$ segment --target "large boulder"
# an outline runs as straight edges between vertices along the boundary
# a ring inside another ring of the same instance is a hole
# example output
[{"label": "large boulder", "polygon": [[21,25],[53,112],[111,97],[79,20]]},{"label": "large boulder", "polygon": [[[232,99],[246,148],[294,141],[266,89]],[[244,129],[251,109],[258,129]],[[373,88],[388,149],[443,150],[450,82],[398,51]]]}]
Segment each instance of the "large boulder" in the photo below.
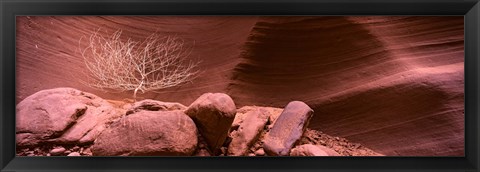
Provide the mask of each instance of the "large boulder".
[{"label": "large boulder", "polygon": [[129,115],[113,123],[98,136],[92,147],[92,152],[94,156],[189,156],[193,154],[198,143],[197,136],[197,130],[193,121],[185,114],[181,111],[140,111]]},{"label": "large boulder", "polygon": [[266,135],[264,143],[264,149],[267,154],[271,156],[285,156],[289,155],[290,150],[301,137],[306,129],[308,125],[309,121],[313,115],[313,110],[306,104],[300,101],[292,101],[286,106],[280,116],[276,119],[275,123],[268,134]]},{"label": "large boulder", "polygon": [[244,156],[247,152],[250,147],[257,141],[267,122],[269,117],[269,115],[265,110],[261,109],[257,109],[250,111],[245,114],[245,118],[239,126],[237,130],[231,132],[232,140],[228,147],[228,155],[239,156]]},{"label": "large boulder", "polygon": [[192,103],[185,112],[188,115],[193,119],[199,130],[201,134],[205,139],[210,149],[213,153],[215,155],[217,151],[223,144],[228,134],[230,128],[235,117],[236,111],[236,107],[231,97],[225,94],[221,93],[205,93]]},{"label": "large boulder", "polygon": [[92,142],[108,122],[122,115],[122,112],[115,109],[106,101],[92,94],[84,92],[71,88],[54,88],[56,89],[42,90],[26,98],[16,106],[16,140],[17,146],[32,146],[46,142],[75,143],[83,143]]}]

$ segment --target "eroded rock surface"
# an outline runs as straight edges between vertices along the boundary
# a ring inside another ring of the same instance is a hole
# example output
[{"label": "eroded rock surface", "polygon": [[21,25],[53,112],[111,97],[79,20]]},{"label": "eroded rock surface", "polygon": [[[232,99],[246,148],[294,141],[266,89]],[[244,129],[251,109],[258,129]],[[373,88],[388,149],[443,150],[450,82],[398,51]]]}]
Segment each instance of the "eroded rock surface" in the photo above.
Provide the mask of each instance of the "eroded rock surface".
[{"label": "eroded rock surface", "polygon": [[236,107],[232,99],[228,95],[221,93],[205,93],[192,103],[185,112],[188,115],[192,118],[198,128],[199,131],[205,139],[214,155],[224,142],[228,134],[230,128],[235,117],[236,111]]},{"label": "eroded rock surface", "polygon": [[102,131],[108,122],[122,115],[122,112],[115,109],[106,101],[92,94],[84,92],[71,88],[54,88],[56,89],[42,90],[28,97],[19,103],[16,108],[16,138],[17,146],[33,146],[37,144],[46,142],[69,143],[83,143],[92,142],[98,133]]},{"label": "eroded rock surface", "polygon": [[311,144],[304,144],[306,145],[301,145],[297,146],[291,150],[290,155],[291,156],[328,156],[328,153],[316,146]]},{"label": "eroded rock surface", "polygon": [[297,16],[290,17],[280,16],[189,16],[175,17],[153,16],[18,16],[16,20],[16,41],[17,55],[16,68],[17,86],[15,90],[17,103],[38,91],[56,87],[71,86],[98,95],[105,99],[120,100],[132,96],[130,92],[114,93],[99,91],[84,85],[80,81],[87,80],[83,59],[78,53],[79,45],[83,47],[89,43],[87,38],[94,28],[102,27],[98,35],[107,37],[121,28],[123,38],[143,39],[155,32],[161,34],[176,34],[185,39],[185,47],[191,47],[190,59],[202,61],[199,67],[203,70],[192,83],[142,95],[142,97],[188,105],[205,92],[225,92],[231,96],[237,106],[252,105],[274,107],[282,107],[291,100],[303,100],[320,115],[312,118],[309,127],[331,135],[345,138],[390,156],[464,156],[464,135],[465,117],[464,85],[465,37],[463,16]]},{"label": "eroded rock surface", "polygon": [[193,121],[185,114],[181,111],[140,111],[129,115],[114,123],[102,132],[95,141],[92,147],[92,152],[94,156],[181,156],[189,156],[193,154],[197,145],[197,130]]},{"label": "eroded rock surface", "polygon": [[232,140],[228,147],[228,154],[235,156],[242,156],[246,154],[248,150],[255,142],[259,137],[265,126],[268,120],[269,116],[268,112],[262,109],[257,109],[248,112],[245,114],[245,118],[239,126],[237,130],[231,132]]},{"label": "eroded rock surface", "polygon": [[291,101],[284,109],[284,110],[278,118],[268,134],[266,136],[265,141],[263,146],[265,151],[268,155],[277,156],[284,156],[289,155],[290,150],[295,144],[302,136],[307,126],[310,119],[313,115],[313,110],[306,104],[302,102],[298,101]]},{"label": "eroded rock surface", "polygon": [[158,101],[156,100],[146,99],[136,102],[132,103],[134,104],[129,104],[125,107],[123,108],[128,109],[126,113],[127,115],[130,114],[141,111],[141,110],[154,111],[167,111],[178,110],[182,110],[182,111],[187,109],[187,107],[179,103],[167,102]]}]

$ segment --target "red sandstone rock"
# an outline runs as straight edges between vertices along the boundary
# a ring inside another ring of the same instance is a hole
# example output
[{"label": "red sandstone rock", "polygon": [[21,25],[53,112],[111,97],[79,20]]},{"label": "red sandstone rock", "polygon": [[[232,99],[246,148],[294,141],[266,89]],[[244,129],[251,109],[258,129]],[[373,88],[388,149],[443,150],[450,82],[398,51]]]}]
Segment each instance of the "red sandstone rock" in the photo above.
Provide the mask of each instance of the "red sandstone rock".
[{"label": "red sandstone rock", "polygon": [[231,133],[232,140],[228,147],[228,155],[237,156],[245,156],[249,148],[253,145],[260,135],[264,128],[264,127],[268,120],[269,114],[265,110],[259,109],[255,109],[257,110],[250,111],[245,114],[245,118],[239,126],[237,130],[236,130]]},{"label": "red sandstone rock", "polygon": [[106,101],[92,94],[84,92],[71,88],[54,88],[56,89],[44,90],[36,93],[28,97],[17,105],[16,123],[16,136],[17,146],[30,146],[45,142],[70,143],[82,143],[93,142],[98,133],[103,130],[105,124],[110,121],[121,116],[122,112],[116,110]]},{"label": "red sandstone rock", "polygon": [[284,156],[289,155],[290,150],[301,137],[305,131],[310,119],[313,115],[313,110],[306,104],[302,102],[298,101],[293,101],[288,103],[284,110],[278,118],[275,123],[270,132],[266,136],[264,144],[263,144],[265,152],[269,155],[274,156]]},{"label": "red sandstone rock", "polygon": [[192,103],[185,112],[186,114],[192,118],[198,128],[199,131],[205,139],[211,151],[216,154],[217,150],[222,146],[228,134],[231,125],[235,117],[236,111],[236,107],[232,99],[228,95],[221,93],[205,93]]},{"label": "red sandstone rock", "polygon": [[17,84],[16,93],[17,103],[40,90],[68,86],[96,94],[104,98],[119,100],[132,96],[132,92],[112,93],[86,87],[81,81],[86,80],[83,60],[78,52],[79,45],[85,47],[92,29],[102,25],[99,35],[108,36],[119,29],[123,30],[122,39],[142,40],[154,32],[167,35],[174,34],[185,39],[186,46],[191,48],[189,59],[201,61],[199,68],[203,71],[195,80],[182,86],[165,89],[159,92],[140,95],[146,98],[189,104],[204,92],[224,92],[232,96],[237,106],[255,105],[259,106],[282,107],[291,100],[303,100],[322,115],[314,116],[309,127],[359,143],[389,156],[464,156],[464,20],[463,16],[371,16],[349,17],[345,16],[291,17],[255,17],[207,16],[203,17],[125,16],[17,16],[16,64]]},{"label": "red sandstone rock", "polygon": [[66,150],[66,149],[62,147],[58,147],[56,148],[51,150],[50,153],[52,156],[58,156],[64,154],[64,153]]},{"label": "red sandstone rock", "polygon": [[94,156],[189,156],[193,154],[197,145],[197,130],[193,121],[185,114],[181,111],[141,111],[129,115],[122,119],[113,123],[99,135],[91,149]]},{"label": "red sandstone rock", "polygon": [[142,100],[134,103],[128,107],[124,107],[128,109],[126,113],[127,115],[130,114],[143,110],[152,111],[164,111],[181,110],[185,110],[188,108],[187,107],[179,103],[165,102],[155,100],[147,99],[146,100]]}]

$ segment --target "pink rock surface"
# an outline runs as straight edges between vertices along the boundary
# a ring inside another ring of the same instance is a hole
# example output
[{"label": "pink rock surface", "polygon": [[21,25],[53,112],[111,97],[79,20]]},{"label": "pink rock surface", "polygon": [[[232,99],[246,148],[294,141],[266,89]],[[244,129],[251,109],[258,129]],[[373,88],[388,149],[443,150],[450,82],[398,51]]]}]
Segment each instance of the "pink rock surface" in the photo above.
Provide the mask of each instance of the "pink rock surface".
[{"label": "pink rock surface", "polygon": [[235,104],[231,98],[227,95],[223,93],[205,93],[192,103],[185,112],[195,123],[200,133],[205,139],[210,149],[214,155],[216,154],[218,149],[222,146],[228,135],[228,132],[231,126],[236,114],[236,108]]},{"label": "pink rock surface", "polygon": [[26,98],[17,105],[16,124],[16,141],[18,146],[30,146],[42,143],[52,142],[53,143],[85,143],[92,142],[95,138],[105,127],[111,121],[121,116],[124,112],[121,110],[113,108],[108,102],[92,94],[84,92],[71,88],[54,88],[56,89],[42,90]]},{"label": "pink rock surface", "polygon": [[293,148],[298,141],[303,135],[314,113],[314,111],[307,105],[303,102],[299,101],[292,101],[287,104],[268,134],[266,134],[264,144],[264,149],[267,154],[273,156],[288,156],[291,148]]},{"label": "pink rock surface", "polygon": [[95,94],[103,98],[120,100],[131,97],[131,93],[108,93],[90,88],[81,84],[86,72],[79,51],[79,46],[86,45],[85,37],[97,29],[101,28],[100,34],[107,36],[119,29],[123,31],[123,39],[140,40],[155,32],[162,34],[175,34],[185,39],[186,44],[192,48],[189,60],[201,60],[200,68],[204,70],[195,80],[182,86],[161,90],[157,93],[141,94],[138,98],[148,98],[188,105],[205,92],[224,92],[230,95],[239,107],[251,105],[281,107],[293,100],[304,101],[318,113],[310,122],[310,127],[363,144],[385,155],[420,156],[464,156],[464,21],[463,16],[446,17],[442,16],[417,17],[413,16],[389,17],[251,17],[117,17],[110,16],[98,17],[81,16],[31,17],[17,17],[17,103],[37,91],[58,87],[72,87]]},{"label": "pink rock surface", "polygon": [[238,127],[238,129],[234,131],[230,134],[232,138],[232,140],[228,147],[228,154],[235,156],[245,156],[249,148],[256,142],[263,130],[268,120],[269,114],[266,110],[260,109],[255,109],[257,110],[250,111],[245,114],[245,118],[242,123]]},{"label": "pink rock surface", "polygon": [[185,114],[181,111],[140,111],[129,115],[113,123],[98,136],[92,147],[92,152],[94,156],[189,156],[193,154],[198,143],[197,136],[197,129],[193,121]]}]

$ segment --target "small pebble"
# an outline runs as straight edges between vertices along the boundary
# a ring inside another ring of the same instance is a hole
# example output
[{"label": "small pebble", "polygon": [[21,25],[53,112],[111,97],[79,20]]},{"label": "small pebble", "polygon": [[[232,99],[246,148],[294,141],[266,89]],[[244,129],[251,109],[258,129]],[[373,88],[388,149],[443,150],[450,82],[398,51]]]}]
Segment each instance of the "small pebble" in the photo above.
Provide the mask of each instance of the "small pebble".
[{"label": "small pebble", "polygon": [[66,150],[66,149],[62,147],[58,147],[53,149],[50,151],[50,153],[51,155],[56,156],[63,154]]},{"label": "small pebble", "polygon": [[342,150],[343,147],[341,146],[333,146],[333,148],[335,151],[339,151]]},{"label": "small pebble", "polygon": [[71,152],[71,153],[66,156],[81,156],[80,153],[76,152]]},{"label": "small pebble", "polygon": [[91,149],[89,148],[87,148],[83,150],[83,154],[86,155],[92,155]]},{"label": "small pebble", "polygon": [[79,146],[75,146],[70,150],[75,151],[79,150]]},{"label": "small pebble", "polygon": [[65,154],[69,154],[73,151],[67,150],[63,153]]},{"label": "small pebble", "polygon": [[256,152],[255,150],[255,155],[260,156],[264,156],[265,154],[264,150],[265,149],[262,148],[258,149]]},{"label": "small pebble", "polygon": [[359,152],[362,156],[363,155],[367,154],[367,151],[363,150],[359,150]]},{"label": "small pebble", "polygon": [[40,153],[41,150],[39,148],[35,148],[34,153]]},{"label": "small pebble", "polygon": [[255,154],[253,153],[249,153],[248,156],[255,156]]}]

